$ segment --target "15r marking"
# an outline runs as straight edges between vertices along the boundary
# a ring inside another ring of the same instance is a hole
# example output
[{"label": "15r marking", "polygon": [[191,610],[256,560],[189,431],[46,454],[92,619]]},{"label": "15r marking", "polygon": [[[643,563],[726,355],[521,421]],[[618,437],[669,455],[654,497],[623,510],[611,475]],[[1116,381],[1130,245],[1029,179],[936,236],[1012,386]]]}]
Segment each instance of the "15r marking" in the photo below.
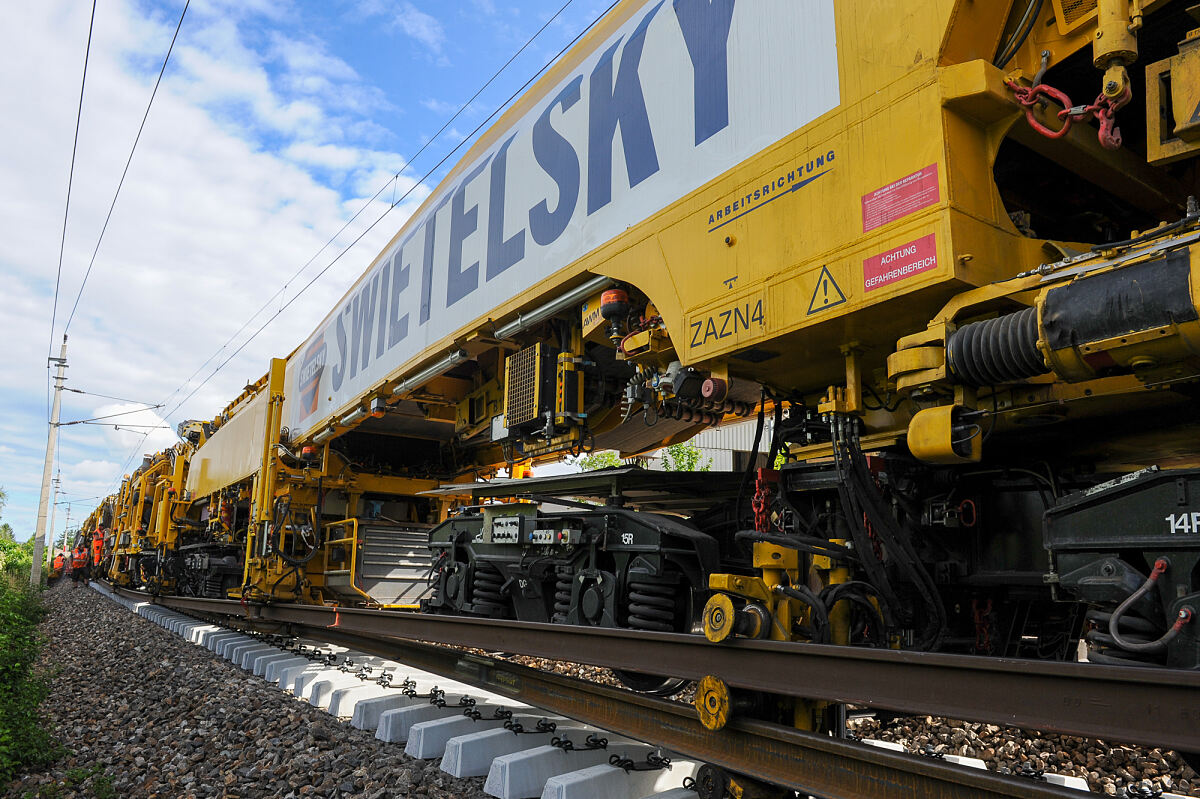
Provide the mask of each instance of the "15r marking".
[{"label": "15r marking", "polygon": [[1200,535],[1200,512],[1186,512],[1177,514],[1171,514],[1164,518],[1171,534],[1195,534]]}]

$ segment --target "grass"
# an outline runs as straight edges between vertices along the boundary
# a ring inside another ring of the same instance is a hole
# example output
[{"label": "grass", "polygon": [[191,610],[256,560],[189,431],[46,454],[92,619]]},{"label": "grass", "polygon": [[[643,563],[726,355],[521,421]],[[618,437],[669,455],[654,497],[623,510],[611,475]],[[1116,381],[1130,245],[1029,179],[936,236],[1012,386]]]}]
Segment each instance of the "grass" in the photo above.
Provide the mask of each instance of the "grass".
[{"label": "grass", "polygon": [[61,755],[62,751],[53,738],[41,725],[38,708],[49,692],[49,681],[34,668],[43,643],[36,626],[47,615],[40,591],[6,575],[0,575],[0,785],[6,784],[21,770],[51,763]]},{"label": "grass", "polygon": [[[26,791],[23,795],[23,799],[59,799],[64,795],[63,790],[90,787],[89,795],[95,799],[116,799],[117,793],[112,783],[112,778],[104,773],[100,766],[89,768],[78,767],[69,769],[65,772],[63,782],[41,786],[35,791]],[[85,785],[90,778],[90,785]]]}]

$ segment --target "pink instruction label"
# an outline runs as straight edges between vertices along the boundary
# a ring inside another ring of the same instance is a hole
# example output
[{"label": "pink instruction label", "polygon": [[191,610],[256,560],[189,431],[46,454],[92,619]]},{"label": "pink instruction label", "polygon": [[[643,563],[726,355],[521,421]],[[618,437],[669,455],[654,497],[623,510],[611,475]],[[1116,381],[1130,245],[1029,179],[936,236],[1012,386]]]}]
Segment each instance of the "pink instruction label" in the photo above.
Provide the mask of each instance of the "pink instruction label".
[{"label": "pink instruction label", "polygon": [[864,289],[869,292],[937,267],[937,259],[935,234],[930,234],[924,237],[899,246],[863,261]]},{"label": "pink instruction label", "polygon": [[864,232],[868,232],[940,201],[937,164],[933,164],[861,197]]}]

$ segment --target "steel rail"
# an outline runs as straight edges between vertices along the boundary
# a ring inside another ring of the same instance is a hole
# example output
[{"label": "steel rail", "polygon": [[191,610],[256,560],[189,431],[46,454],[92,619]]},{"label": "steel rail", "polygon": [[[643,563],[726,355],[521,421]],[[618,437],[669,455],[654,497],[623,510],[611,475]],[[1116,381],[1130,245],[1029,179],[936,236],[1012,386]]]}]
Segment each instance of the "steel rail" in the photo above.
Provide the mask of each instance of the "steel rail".
[{"label": "steel rail", "polygon": [[324,638],[483,688],[614,733],[659,745],[673,752],[810,795],[831,799],[867,797],[941,797],[945,799],[1076,797],[1079,792],[983,770],[955,766],[940,760],[901,753],[757,721],[741,720],[716,733],[702,727],[690,706],[513,664],[503,660],[391,638],[340,633],[326,628],[307,628]]},{"label": "steel rail", "polygon": [[[675,753],[774,784],[828,799],[935,797],[939,799],[1069,799],[1079,792],[1039,782],[950,764],[942,760],[897,752],[753,720],[736,720],[718,733],[702,727],[690,706],[517,665],[504,660],[390,637],[364,634],[302,622],[278,622],[300,628],[313,637],[391,659],[460,682],[471,684],[607,731],[657,745]],[[201,615],[224,619],[233,626],[252,630],[263,619],[234,616],[208,608]],[[195,605],[185,608],[175,599],[155,599],[160,604],[200,612]],[[149,598],[137,592],[119,590],[123,596]]]},{"label": "steel rail", "polygon": [[693,679],[715,674],[733,688],[865,706],[918,715],[928,715],[1006,725],[1112,741],[1200,752],[1200,672],[912,652],[740,639],[714,646],[702,636],[419,614],[410,612],[284,604],[263,604],[158,596],[154,601],[170,607],[264,622],[297,624],[312,629],[448,644]]}]

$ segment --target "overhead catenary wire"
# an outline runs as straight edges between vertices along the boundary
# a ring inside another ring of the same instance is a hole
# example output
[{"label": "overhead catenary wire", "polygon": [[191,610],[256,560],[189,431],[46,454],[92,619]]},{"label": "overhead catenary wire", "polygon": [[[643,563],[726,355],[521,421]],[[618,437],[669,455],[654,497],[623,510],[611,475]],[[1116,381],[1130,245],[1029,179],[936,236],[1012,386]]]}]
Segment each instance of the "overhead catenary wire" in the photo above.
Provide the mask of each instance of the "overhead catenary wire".
[{"label": "overhead catenary wire", "polygon": [[87,71],[90,58],[90,49],[94,28],[95,13],[97,2],[93,0],[91,12],[81,80],[68,182],[60,241],[60,249],[57,266],[47,358],[47,422],[49,422],[51,413],[50,384],[52,379],[49,359],[53,356],[54,334],[57,318],[57,307],[61,283],[62,268],[65,249],[65,240],[73,182],[73,177],[77,153],[83,101],[86,84]]},{"label": "overhead catenary wire", "polygon": [[163,406],[155,405],[145,408],[141,408],[109,414],[101,416],[66,422],[60,422],[58,426],[66,426],[78,424],[89,423],[95,421],[143,412],[144,411],[153,410]]},{"label": "overhead catenary wire", "polygon": [[[273,304],[301,274],[353,224],[390,186],[393,190],[389,206],[394,207],[410,195],[413,190],[423,182],[424,178],[399,199],[395,199],[395,188],[404,170],[413,164],[471,105],[575,0],[568,0],[538,29],[525,42],[469,99],[464,102],[433,136],[429,137],[405,163],[404,167],[389,178],[313,255],[233,333],[227,341],[195,370],[163,403],[167,402],[183,389],[210,363],[237,339],[261,313]],[[286,305],[281,305],[279,312],[285,311]]]},{"label": "overhead catenary wire", "polygon": [[154,404],[141,401],[93,392],[77,389],[64,387],[63,390],[78,394],[98,397],[123,402],[135,403],[145,405],[148,407],[161,407],[163,403]]},{"label": "overhead catenary wire", "polygon": [[101,426],[110,426],[117,430],[136,428],[137,429],[165,429],[169,430],[174,429],[168,424],[147,425],[127,423],[117,423],[95,422],[90,421],[79,423],[83,424]]},{"label": "overhead catenary wire", "polygon": [[[489,123],[517,97],[536,80],[559,58],[574,45],[621,1],[615,0],[603,10],[575,36],[566,44],[502,103],[497,106],[469,135],[465,137],[433,166],[398,199],[393,199],[386,210],[340,252],[290,299],[284,304],[264,323],[183,399],[178,402],[164,415],[169,418],[175,413],[252,341],[276,318],[280,315],[297,299],[335,264],[396,207],[403,202],[452,156],[468,143],[472,141],[473,137]],[[124,472],[148,437],[149,430],[131,450],[115,478],[113,485],[118,485]],[[164,405],[190,382],[191,378],[169,395]],[[207,364],[227,346],[228,342],[204,363]],[[417,153],[418,156],[434,139],[430,139]],[[388,181],[374,196],[378,196],[392,181]],[[458,113],[462,112],[472,101],[468,101]],[[559,13],[568,6],[569,2],[559,9]],[[448,123],[442,127],[442,132],[448,127]],[[538,31],[545,30],[549,22]],[[359,212],[371,204],[369,201]],[[274,300],[276,293],[267,304]],[[495,79],[494,75],[489,82]],[[324,250],[327,244],[318,253]],[[398,174],[392,180],[398,178]],[[528,42],[523,48],[528,46]]]},{"label": "overhead catenary wire", "polygon": [[168,417],[192,397],[231,360],[235,357],[273,321],[301,296],[395,208],[402,203],[435,172],[463,147],[531,84],[602,17],[615,6],[616,1],[600,15],[504,101],[499,105],[469,134],[447,153],[399,198],[392,201],[389,207],[315,275],[294,295],[275,312],[207,377],[168,413]]},{"label": "overhead catenary wire", "polygon": [[[105,498],[101,496],[93,496],[89,497],[78,498],[69,500],[63,500],[55,504],[69,504]],[[65,492],[59,492],[62,493],[67,493]]]},{"label": "overhead catenary wire", "polygon": [[64,330],[64,336],[69,329],[95,263],[102,242],[131,165],[168,63],[191,1],[186,0],[158,75],[156,79],[147,105],[108,211],[84,276],[75,299]]}]

